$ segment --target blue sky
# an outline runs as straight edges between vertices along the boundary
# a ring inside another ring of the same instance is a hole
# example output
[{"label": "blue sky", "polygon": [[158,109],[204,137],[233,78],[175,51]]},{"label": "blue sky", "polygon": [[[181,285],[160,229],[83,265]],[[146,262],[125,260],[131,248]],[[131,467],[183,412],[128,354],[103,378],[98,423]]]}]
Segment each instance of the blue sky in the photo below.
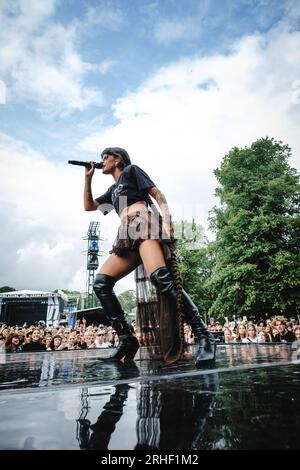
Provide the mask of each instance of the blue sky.
[{"label": "blue sky", "polygon": [[[294,166],[299,165],[299,146],[297,137],[300,117],[300,5],[298,0],[162,0],[154,1],[132,0],[48,0],[44,3],[33,0],[0,0],[0,131],[0,163],[2,194],[2,220],[8,220],[7,228],[13,236],[2,233],[0,260],[0,284],[10,284],[20,288],[39,288],[48,289],[62,287],[82,288],[85,276],[82,239],[92,215],[82,212],[82,172],[65,164],[68,159],[96,159],[105,146],[120,145],[128,149],[135,162],[146,170],[166,194],[177,218],[194,216],[207,228],[208,213],[215,203],[213,170],[233,145],[250,145],[256,138],[271,135],[292,145]],[[104,251],[108,252],[118,221],[114,216],[101,219],[98,213],[94,217],[100,220],[105,234]],[[94,182],[94,196],[100,195],[111,182],[97,177]],[[40,270],[46,267],[43,277],[27,270],[38,253]]]},{"label": "blue sky", "polygon": [[[0,108],[0,119],[2,131],[28,142],[37,149],[45,152],[49,158],[59,159],[70,152],[74,152],[74,144],[78,138],[85,135],[87,126],[111,125],[115,121],[110,108],[117,98],[129,91],[136,89],[140,83],[162,66],[185,57],[199,57],[217,53],[229,53],[232,44],[236,38],[257,32],[264,33],[286,16],[285,3],[278,0],[265,1],[257,0],[203,0],[169,0],[144,2],[140,0],[100,1],[50,0],[49,4],[53,3],[53,7],[28,34],[31,40],[25,51],[29,52],[35,39],[45,36],[45,28],[53,28],[60,26],[67,31],[74,28],[71,44],[75,52],[85,62],[94,66],[94,70],[85,71],[81,88],[91,88],[99,94],[101,103],[94,105],[92,101],[82,109],[76,107],[71,111],[58,101],[58,108],[53,116],[52,104],[55,108],[55,95],[49,106],[41,111],[42,101],[32,96],[26,97],[26,85],[20,97],[9,96],[10,91],[14,86],[14,78],[9,70],[1,76],[8,89],[8,103]],[[11,7],[12,2],[3,0],[6,16],[21,18],[21,9]],[[59,53],[54,58],[46,48],[41,47],[40,53],[48,52],[45,61],[59,67],[64,59]],[[99,71],[97,65],[102,64],[105,71],[105,62],[107,69],[106,73]],[[37,2],[32,0],[32,9]],[[53,134],[57,140],[53,143]]]}]

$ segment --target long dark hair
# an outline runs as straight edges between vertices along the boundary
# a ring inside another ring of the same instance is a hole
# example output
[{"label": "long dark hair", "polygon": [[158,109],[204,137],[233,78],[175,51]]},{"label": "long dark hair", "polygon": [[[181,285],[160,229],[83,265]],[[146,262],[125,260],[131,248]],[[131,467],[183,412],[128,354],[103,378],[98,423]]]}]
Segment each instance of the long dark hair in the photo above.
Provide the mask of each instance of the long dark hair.
[{"label": "long dark hair", "polygon": [[16,337],[19,339],[19,347],[20,345],[20,339],[19,335],[13,332],[14,333],[10,333],[7,338],[5,344],[5,349],[7,353],[15,351],[16,347],[12,345],[12,339]]},{"label": "long dark hair", "polygon": [[182,295],[183,285],[181,273],[178,265],[177,258],[175,250],[174,227],[171,218],[170,221],[170,226],[171,230],[170,237],[169,247],[171,254],[171,259],[169,264],[169,268],[171,272],[174,281],[176,292],[176,306],[177,320],[179,329],[180,347],[180,354],[182,354],[184,345],[184,321],[183,300]]},{"label": "long dark hair", "polygon": [[[170,216],[170,240],[168,241],[168,245],[171,255],[171,259],[167,262],[167,266],[170,271],[174,281],[176,292],[176,308],[177,322],[179,331],[178,332],[180,343],[180,348],[179,355],[182,355],[184,346],[184,312],[182,295],[183,285],[181,273],[178,264],[177,260],[174,233],[174,229],[173,222]],[[149,195],[151,203],[151,208],[153,212],[159,221],[159,224],[162,228],[162,217],[158,210],[153,202],[152,198]]]}]

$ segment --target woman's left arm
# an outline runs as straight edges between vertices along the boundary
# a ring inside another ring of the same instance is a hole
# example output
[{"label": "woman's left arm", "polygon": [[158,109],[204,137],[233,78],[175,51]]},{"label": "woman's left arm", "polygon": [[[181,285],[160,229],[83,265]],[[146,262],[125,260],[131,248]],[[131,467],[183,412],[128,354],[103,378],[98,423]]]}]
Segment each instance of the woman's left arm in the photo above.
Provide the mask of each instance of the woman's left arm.
[{"label": "woman's left arm", "polygon": [[163,226],[169,239],[171,234],[172,237],[172,229],[171,214],[168,205],[167,201],[164,195],[158,188],[154,186],[149,191],[150,196],[152,196],[155,200],[160,208],[163,221]]}]

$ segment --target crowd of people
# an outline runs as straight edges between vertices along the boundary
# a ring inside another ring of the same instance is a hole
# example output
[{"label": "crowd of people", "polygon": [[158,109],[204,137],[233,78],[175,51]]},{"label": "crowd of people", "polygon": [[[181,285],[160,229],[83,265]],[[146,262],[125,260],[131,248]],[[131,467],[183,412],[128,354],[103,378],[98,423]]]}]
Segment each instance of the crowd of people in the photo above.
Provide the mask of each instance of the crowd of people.
[{"label": "crowd of people", "polygon": [[24,327],[2,325],[0,328],[0,350],[4,351],[8,353],[15,352],[29,352],[52,351],[71,350],[101,348],[109,348],[117,346],[118,342],[118,338],[116,332],[112,327],[103,325],[95,326],[86,326],[86,320],[81,321],[77,321],[74,328],[62,326],[58,328],[39,326],[22,326]]},{"label": "crowd of people", "polygon": [[[118,337],[116,332],[111,326],[97,325],[86,326],[86,320],[76,322],[74,328],[62,326],[55,328],[38,325],[21,327],[2,324],[0,328],[0,351],[9,353],[71,350],[101,348],[112,348],[118,346]],[[272,319],[262,320],[256,323],[250,322],[245,318],[239,321],[234,320],[230,321],[226,317],[224,324],[212,321],[208,326],[209,331],[215,334],[220,343],[239,343],[243,344],[260,343],[300,343],[300,326],[299,321],[292,321],[288,322],[282,317],[276,317]],[[133,321],[131,327],[141,345],[148,345],[149,331],[144,339],[144,333],[139,332]],[[195,344],[195,339],[189,325],[184,324],[184,339],[186,344]]]},{"label": "crowd of people", "polygon": [[[226,316],[223,326],[219,321],[211,322],[208,326],[208,330],[220,337],[222,342],[227,343],[241,343],[245,344],[258,343],[292,343],[295,341],[300,341],[300,322],[294,320],[287,322],[282,315],[271,319],[261,320],[256,323],[249,321],[245,317],[241,320],[237,321],[235,319],[230,322]],[[190,327],[185,324],[185,342],[193,345],[194,339]]]}]

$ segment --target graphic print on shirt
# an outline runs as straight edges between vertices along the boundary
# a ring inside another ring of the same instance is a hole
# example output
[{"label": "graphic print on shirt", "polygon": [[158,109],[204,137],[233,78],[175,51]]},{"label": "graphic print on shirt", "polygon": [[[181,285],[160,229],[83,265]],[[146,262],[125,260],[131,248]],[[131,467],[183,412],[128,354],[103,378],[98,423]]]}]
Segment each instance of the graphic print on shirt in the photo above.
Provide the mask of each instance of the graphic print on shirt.
[{"label": "graphic print on shirt", "polygon": [[120,183],[111,186],[106,192],[95,200],[102,206],[100,209],[105,216],[112,209],[109,205],[113,204],[115,211],[120,215],[123,209],[139,201],[145,201],[148,206],[151,205],[151,200],[148,195],[149,189],[155,186],[153,182],[149,177],[142,169],[135,165],[130,165],[124,169],[119,179]]},{"label": "graphic print on shirt", "polygon": [[117,198],[121,192],[123,190],[124,186],[123,184],[119,184],[113,191],[113,192],[112,198],[113,204],[114,202]]}]

